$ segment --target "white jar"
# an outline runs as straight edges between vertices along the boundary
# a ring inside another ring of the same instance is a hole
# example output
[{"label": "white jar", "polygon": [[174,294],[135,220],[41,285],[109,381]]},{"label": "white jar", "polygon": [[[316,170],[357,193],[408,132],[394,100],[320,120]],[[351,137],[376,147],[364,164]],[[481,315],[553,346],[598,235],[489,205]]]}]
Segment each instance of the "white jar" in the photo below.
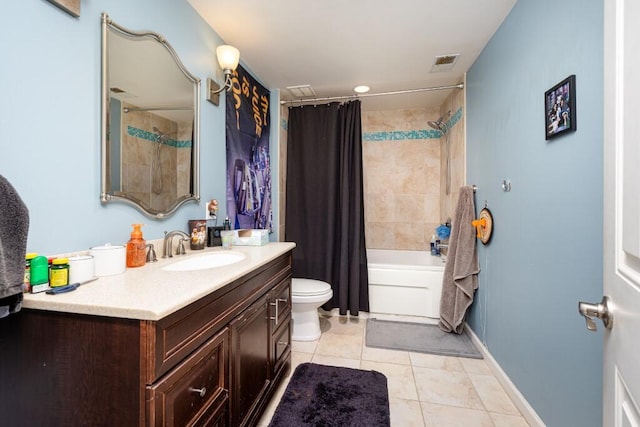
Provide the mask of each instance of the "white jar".
[{"label": "white jar", "polygon": [[95,276],[95,270],[94,257],[90,255],[83,256],[68,257],[69,267],[69,282],[70,284],[83,282],[92,278]]},{"label": "white jar", "polygon": [[95,274],[96,277],[115,275],[124,273],[126,270],[126,247],[123,245],[112,245],[108,243],[104,245],[90,248],[90,255],[94,256]]}]

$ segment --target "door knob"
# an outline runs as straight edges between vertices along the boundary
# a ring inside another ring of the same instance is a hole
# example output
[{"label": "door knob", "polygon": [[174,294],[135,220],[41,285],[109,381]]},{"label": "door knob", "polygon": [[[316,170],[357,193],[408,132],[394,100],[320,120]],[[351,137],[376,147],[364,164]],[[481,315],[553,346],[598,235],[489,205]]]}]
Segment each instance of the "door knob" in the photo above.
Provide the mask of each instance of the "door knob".
[{"label": "door knob", "polygon": [[610,329],[613,324],[613,318],[608,308],[609,297],[604,296],[601,302],[596,304],[583,302],[579,302],[578,306],[580,314],[585,317],[587,328],[590,331],[596,331],[597,327],[593,318],[595,317],[601,319],[606,329]]}]

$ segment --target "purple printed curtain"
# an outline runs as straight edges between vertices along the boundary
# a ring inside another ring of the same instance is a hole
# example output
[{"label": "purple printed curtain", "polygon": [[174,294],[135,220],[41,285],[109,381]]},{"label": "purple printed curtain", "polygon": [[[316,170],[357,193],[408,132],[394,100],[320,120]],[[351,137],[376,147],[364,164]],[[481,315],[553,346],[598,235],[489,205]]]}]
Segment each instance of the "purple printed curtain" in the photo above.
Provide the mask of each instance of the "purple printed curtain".
[{"label": "purple printed curtain", "polygon": [[227,214],[235,229],[243,228],[266,229],[272,231],[271,176],[269,148],[270,119],[269,114],[270,92],[254,79],[241,65],[234,71],[232,89],[226,93],[226,142],[227,164]]}]

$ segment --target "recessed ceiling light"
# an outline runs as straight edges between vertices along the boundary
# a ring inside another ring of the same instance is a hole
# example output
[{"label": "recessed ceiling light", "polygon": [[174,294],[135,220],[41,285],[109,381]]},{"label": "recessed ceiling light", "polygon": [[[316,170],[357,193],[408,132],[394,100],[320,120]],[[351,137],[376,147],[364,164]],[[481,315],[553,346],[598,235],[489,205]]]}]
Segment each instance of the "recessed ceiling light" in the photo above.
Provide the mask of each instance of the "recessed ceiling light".
[{"label": "recessed ceiling light", "polygon": [[365,85],[355,86],[354,91],[357,93],[365,93],[369,91],[370,89],[370,87]]}]

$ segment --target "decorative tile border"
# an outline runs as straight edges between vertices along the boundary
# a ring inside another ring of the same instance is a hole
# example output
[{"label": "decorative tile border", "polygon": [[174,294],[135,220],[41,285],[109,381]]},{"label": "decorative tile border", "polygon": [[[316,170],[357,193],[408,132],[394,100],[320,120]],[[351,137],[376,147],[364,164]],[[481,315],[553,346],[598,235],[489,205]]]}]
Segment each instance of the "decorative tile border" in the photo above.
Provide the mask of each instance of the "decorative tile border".
[{"label": "decorative tile border", "polygon": [[[134,137],[141,139],[147,140],[153,142],[157,142],[158,136],[156,133],[151,132],[130,126],[127,126],[127,134]],[[192,140],[182,140],[168,139],[162,143],[168,146],[179,148],[192,148]]]},{"label": "decorative tile border", "polygon": [[441,132],[433,129],[422,129],[424,130],[400,131],[393,131],[371,132],[363,133],[363,141],[399,141],[404,140],[427,139],[439,139],[441,136]]},{"label": "decorative tile border", "polygon": [[[371,141],[375,142],[384,141],[397,141],[423,139],[440,139],[442,135],[440,131],[433,129],[420,129],[422,130],[400,131],[365,132],[362,136],[363,141]],[[444,125],[445,130],[448,131],[454,127],[462,118],[462,107],[460,107]],[[284,119],[281,119],[280,126],[283,130],[288,131],[288,121]]]},{"label": "decorative tile border", "polygon": [[[428,139],[440,139],[442,135],[440,131],[433,129],[421,129],[423,130],[399,131],[367,132],[363,134],[363,141],[371,141],[375,142],[384,141],[398,141],[405,140]],[[459,122],[462,117],[462,107],[460,107],[444,125],[445,130],[449,131],[451,129]]]}]

